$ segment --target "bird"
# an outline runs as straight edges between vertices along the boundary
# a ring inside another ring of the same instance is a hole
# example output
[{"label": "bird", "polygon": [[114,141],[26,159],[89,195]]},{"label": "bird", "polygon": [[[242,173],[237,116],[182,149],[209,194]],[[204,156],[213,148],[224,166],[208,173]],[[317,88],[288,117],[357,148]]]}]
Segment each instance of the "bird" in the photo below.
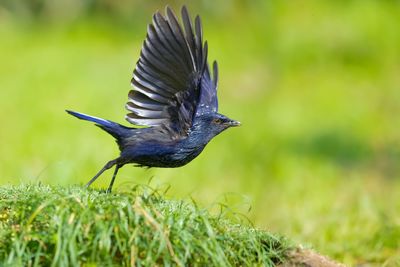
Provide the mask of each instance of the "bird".
[{"label": "bird", "polygon": [[65,112],[80,119],[92,122],[115,138],[121,154],[116,158],[107,162],[104,166],[86,185],[87,188],[105,171],[115,166],[113,176],[106,192],[110,194],[119,169],[127,164],[142,167],[176,168],[185,165],[190,162],[200,154],[211,139],[230,127],[239,126],[240,122],[218,113],[218,100],[217,96],[218,78],[218,63],[214,61],[211,69],[208,63],[208,46],[207,41],[203,41],[203,32],[201,18],[197,15],[193,21],[186,6],[181,7],[181,23],[171,7],[167,6],[164,15],[157,11],[153,14],[152,21],[147,28],[147,34],[142,46],[139,59],[136,64],[131,81],[133,88],[128,94],[128,100],[125,107],[129,113],[124,117],[134,127],[128,127],[112,121],[69,110]]}]

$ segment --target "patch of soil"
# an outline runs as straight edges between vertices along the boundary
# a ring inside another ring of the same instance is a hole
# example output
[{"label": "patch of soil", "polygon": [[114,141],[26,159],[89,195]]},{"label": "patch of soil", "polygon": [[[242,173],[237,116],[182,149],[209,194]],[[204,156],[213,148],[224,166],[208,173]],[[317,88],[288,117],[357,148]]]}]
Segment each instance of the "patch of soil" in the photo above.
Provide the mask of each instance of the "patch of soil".
[{"label": "patch of soil", "polygon": [[319,254],[311,250],[307,249],[300,249],[300,248],[290,252],[288,261],[278,266],[281,267],[298,267],[296,266],[303,267],[345,267],[345,265],[335,262],[327,257]]}]

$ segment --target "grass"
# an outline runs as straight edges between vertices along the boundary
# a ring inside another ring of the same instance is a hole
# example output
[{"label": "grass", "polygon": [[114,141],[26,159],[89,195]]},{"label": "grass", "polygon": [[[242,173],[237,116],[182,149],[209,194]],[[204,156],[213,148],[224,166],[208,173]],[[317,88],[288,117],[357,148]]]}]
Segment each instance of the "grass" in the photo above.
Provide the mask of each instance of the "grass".
[{"label": "grass", "polygon": [[3,266],[76,266],[96,264],[103,266],[121,265],[126,266],[249,266],[257,265],[272,266],[285,260],[286,254],[292,246],[281,237],[227,220],[221,213],[217,216],[211,216],[205,209],[199,208],[196,204],[183,201],[167,200],[161,193],[147,187],[139,186],[124,193],[110,194],[95,190],[87,190],[77,186],[67,187],[53,187],[45,185],[0,186],[0,261]]},{"label": "grass", "polygon": [[[219,1],[205,0],[188,5],[191,12],[201,14],[204,26],[204,37],[208,40],[210,59],[217,59],[220,66],[219,102],[220,112],[242,122],[242,127],[228,130],[212,140],[199,157],[186,166],[178,169],[142,169],[125,166],[120,172],[115,185],[116,192],[127,186],[146,183],[152,176],[155,188],[166,183],[171,186],[169,193],[175,199],[183,199],[190,195],[202,207],[221,201],[249,217],[256,227],[288,236],[295,244],[304,244],[349,266],[362,265],[395,266],[400,264],[400,138],[398,125],[400,110],[400,30],[400,1],[362,0],[340,1],[335,0],[275,1]],[[124,13],[113,15],[107,12],[112,1],[96,1],[107,5],[100,14],[83,15],[74,9],[67,9],[71,2],[60,0],[56,3],[68,3],[56,12],[57,5],[50,1],[45,14],[38,20],[21,16],[0,8],[0,99],[2,128],[0,132],[0,184],[15,184],[41,181],[46,184],[66,186],[86,182],[109,160],[118,156],[117,148],[110,137],[91,125],[68,116],[63,110],[70,109],[113,120],[128,125],[123,119],[132,70],[139,55],[146,27],[155,8],[162,9],[167,2],[129,1],[134,7],[118,4]],[[108,186],[111,173],[107,172],[96,181],[95,188]],[[184,1],[167,1],[176,8]]]}]

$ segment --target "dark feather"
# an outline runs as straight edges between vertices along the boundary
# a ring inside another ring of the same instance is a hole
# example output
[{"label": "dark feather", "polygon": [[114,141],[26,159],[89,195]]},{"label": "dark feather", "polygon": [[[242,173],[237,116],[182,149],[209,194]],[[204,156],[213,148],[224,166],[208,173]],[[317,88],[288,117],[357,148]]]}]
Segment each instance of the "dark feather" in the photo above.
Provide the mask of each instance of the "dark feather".
[{"label": "dark feather", "polygon": [[218,66],[217,61],[214,61],[213,64],[213,82],[215,87],[215,91],[216,91],[218,83]]},{"label": "dark feather", "polygon": [[192,124],[195,114],[206,111],[201,107],[212,106],[210,110],[216,110],[214,100],[216,83],[212,82],[207,62],[208,46],[206,41],[203,45],[203,35],[200,17],[196,17],[193,25],[186,7],[184,6],[181,11],[182,17],[181,25],[171,8],[167,7],[165,16],[158,12],[154,14],[152,23],[148,27],[146,39],[143,44],[139,60],[133,73],[132,84],[135,89],[128,94],[129,100],[125,108],[130,112],[125,119],[134,124],[148,126],[161,126],[177,136],[185,136]]},{"label": "dark feather", "polygon": [[[184,28],[187,42],[189,46],[191,53],[193,53],[195,52],[194,33],[193,35],[192,24],[187,8],[184,5],[181,11],[181,12]],[[193,62],[195,62],[194,57],[195,55],[192,54]]]},{"label": "dark feather", "polygon": [[140,91],[135,91],[131,90],[129,93],[129,102],[131,102],[138,106],[148,109],[155,110],[162,110],[164,109],[164,105],[163,104],[152,100],[145,95],[139,92]]},{"label": "dark feather", "polygon": [[126,119],[127,121],[137,125],[141,125],[156,126],[164,123],[165,121],[165,119],[152,119],[144,118],[133,113],[130,113],[126,115]]},{"label": "dark feather", "polygon": [[197,64],[198,69],[201,69],[202,67],[203,59],[202,52],[202,42],[203,44],[202,37],[202,33],[201,20],[199,16],[196,16],[195,21],[195,34],[196,32],[195,39],[196,53],[196,57],[198,65]]}]

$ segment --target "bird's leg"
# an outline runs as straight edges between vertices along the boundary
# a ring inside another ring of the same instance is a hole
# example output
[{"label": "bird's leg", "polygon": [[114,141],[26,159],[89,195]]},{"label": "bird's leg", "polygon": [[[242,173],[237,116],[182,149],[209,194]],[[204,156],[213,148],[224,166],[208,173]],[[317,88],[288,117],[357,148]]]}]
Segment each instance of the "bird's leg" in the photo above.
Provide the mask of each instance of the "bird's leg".
[{"label": "bird's leg", "polygon": [[117,163],[117,159],[113,160],[112,160],[107,163],[92,179],[86,184],[86,188],[88,188],[102,173],[108,169],[109,169]]},{"label": "bird's leg", "polygon": [[110,184],[107,190],[107,193],[111,193],[111,192],[114,182],[115,179],[119,169],[121,166],[118,164],[116,164],[116,165],[113,176],[111,180]]}]

